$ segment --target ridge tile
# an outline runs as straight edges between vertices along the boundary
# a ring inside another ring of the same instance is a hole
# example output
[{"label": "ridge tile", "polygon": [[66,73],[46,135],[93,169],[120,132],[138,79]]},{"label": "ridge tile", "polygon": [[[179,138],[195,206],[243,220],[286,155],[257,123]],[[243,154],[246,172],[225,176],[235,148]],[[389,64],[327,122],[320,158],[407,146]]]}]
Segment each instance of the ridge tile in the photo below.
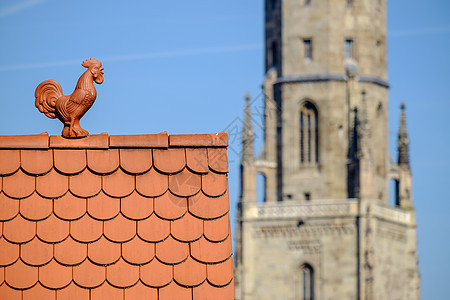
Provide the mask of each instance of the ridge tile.
[{"label": "ridge tile", "polygon": [[157,172],[153,167],[150,171],[142,175],[136,175],[136,189],[141,195],[149,197],[154,197],[159,196],[165,193],[168,189],[168,176]]},{"label": "ridge tile", "polygon": [[153,159],[154,167],[161,172],[167,174],[172,174],[180,172],[186,165],[186,158],[185,149],[181,148],[171,148],[167,149],[153,149]]},{"label": "ridge tile", "polygon": [[191,171],[202,174],[208,173],[209,169],[208,168],[207,150],[204,148],[186,148],[186,154],[187,166]]},{"label": "ridge tile", "polygon": [[169,143],[171,147],[175,146],[180,147],[224,147],[228,146],[228,134],[224,131],[216,134],[193,134],[177,135],[173,135],[169,136]]},{"label": "ridge tile", "polygon": [[65,220],[73,220],[81,218],[85,214],[87,210],[87,200],[83,198],[79,198],[70,193],[66,193],[63,197],[53,200],[53,210],[55,215],[59,218]]},{"label": "ridge tile", "polygon": [[89,290],[78,286],[73,282],[71,282],[70,285],[62,289],[56,291],[57,296],[56,300],[89,300]]},{"label": "ridge tile", "polygon": [[60,289],[65,287],[69,285],[72,280],[72,267],[69,267],[58,264],[54,259],[46,265],[39,267],[39,280],[42,285],[48,288],[53,289]]},{"label": "ridge tile", "polygon": [[150,170],[153,164],[152,149],[119,149],[120,157],[120,165],[123,170],[129,173],[134,174],[142,174]]},{"label": "ridge tile", "polygon": [[197,218],[193,216],[189,213],[186,213],[182,218],[172,221],[171,228],[171,235],[176,239],[180,241],[186,242],[193,241],[198,239],[202,236],[203,232],[203,220]]},{"label": "ridge tile", "polygon": [[122,248],[122,258],[130,264],[141,265],[149,263],[155,256],[155,244],[146,242],[142,240],[137,236],[130,241],[121,244]]},{"label": "ridge tile", "polygon": [[20,200],[20,212],[23,217],[27,219],[36,221],[38,220],[42,220],[50,216],[53,211],[53,201],[49,199],[45,199],[38,194],[34,192],[32,195],[26,198]]},{"label": "ridge tile", "polygon": [[120,199],[110,197],[102,192],[96,196],[87,200],[87,210],[89,214],[94,218],[100,220],[106,220],[111,219],[118,215],[120,211]]},{"label": "ridge tile", "polygon": [[109,138],[107,132],[96,135],[90,135],[84,138],[74,139],[68,139],[61,136],[50,136],[50,148],[68,148],[99,149],[107,149],[109,146]]},{"label": "ridge tile", "polygon": [[88,168],[95,173],[100,174],[108,174],[113,172],[117,170],[119,166],[119,153],[118,149],[111,149],[107,150],[87,150],[87,156]]},{"label": "ridge tile", "polygon": [[87,165],[87,161],[86,150],[82,149],[53,149],[54,161],[54,165],[57,170],[64,174],[72,175],[77,174],[81,172],[85,169]]},{"label": "ridge tile", "polygon": [[137,220],[141,220],[149,217],[153,212],[153,202],[154,202],[153,198],[149,198],[142,196],[135,191],[130,195],[121,199],[121,213],[126,217],[130,219]]},{"label": "ridge tile", "polygon": [[110,147],[131,148],[168,148],[168,137],[167,132],[163,132],[158,134],[133,135],[116,135],[110,136]]},{"label": "ridge tile", "polygon": [[108,239],[115,242],[123,242],[130,241],[136,235],[137,231],[137,226],[136,221],[127,219],[122,216],[122,214],[118,214],[115,218],[104,222],[104,234],[106,237]]},{"label": "ridge tile", "polygon": [[20,200],[10,198],[3,193],[0,193],[0,221],[5,221],[10,220],[17,216],[19,212],[20,206]]},{"label": "ridge tile", "polygon": [[67,238],[69,234],[69,225],[70,225],[69,221],[62,220],[58,218],[52,213],[47,219],[37,222],[37,235],[40,239],[49,243],[55,243],[60,242]]},{"label": "ridge tile", "polygon": [[113,173],[108,175],[102,176],[102,183],[103,191],[108,195],[112,197],[124,197],[130,195],[135,189],[135,176],[124,173],[120,168]]},{"label": "ridge tile", "polygon": [[59,263],[63,265],[70,266],[78,265],[84,261],[87,257],[87,244],[78,242],[74,240],[70,235],[67,239],[60,243],[54,244],[54,259]]},{"label": "ridge tile", "polygon": [[12,175],[3,178],[3,192],[10,197],[18,199],[25,198],[29,196],[34,192],[35,188],[35,177],[33,176],[26,175],[22,170],[18,170],[17,172]]},{"label": "ridge tile", "polygon": [[229,258],[232,254],[231,237],[228,237],[224,242],[214,243],[208,241],[203,237],[197,241],[191,243],[191,253],[192,257],[199,261],[210,264],[219,263]]},{"label": "ridge tile", "polygon": [[43,133],[36,135],[4,136],[0,136],[0,149],[49,149],[49,138],[47,132],[43,132]]},{"label": "ridge tile", "polygon": [[206,265],[198,262],[194,260],[189,256],[186,261],[180,264],[174,266],[174,280],[180,285],[186,287],[192,287],[197,286],[201,284],[206,280],[206,276],[207,272]]},{"label": "ridge tile", "polygon": [[[0,237],[0,250],[1,248],[0,255],[0,266],[7,266],[15,262],[19,257],[19,253],[20,249],[18,244],[14,244],[7,241],[2,237],[1,239]],[[1,271],[3,272],[3,268]]]},{"label": "ridge tile", "polygon": [[189,244],[177,241],[171,236],[170,236],[165,240],[156,244],[156,257],[162,262],[169,264],[177,264],[183,262],[189,255]]},{"label": "ridge tile", "polygon": [[88,244],[88,256],[91,261],[96,264],[101,265],[108,265],[113,264],[117,262],[121,256],[121,246],[119,243],[115,243],[107,240],[103,235],[99,240],[93,243]]},{"label": "ridge tile", "polygon": [[176,196],[169,192],[166,192],[165,194],[159,197],[154,198],[154,211],[159,217],[170,220],[181,218],[187,211],[187,200],[188,199]]},{"label": "ridge tile", "polygon": [[221,196],[215,198],[211,198],[207,196],[201,192],[194,196],[188,198],[189,212],[198,217],[204,219],[213,219],[218,218],[226,214],[229,210],[229,202],[228,189],[225,194]]},{"label": "ridge tile", "polygon": [[104,299],[113,300],[123,300],[124,294],[124,290],[115,288],[108,284],[108,282],[104,282],[101,286],[91,290],[91,300],[106,300]]},{"label": "ridge tile", "polygon": [[[202,186],[202,176],[191,172],[186,168],[182,172],[169,176],[169,190],[174,194],[178,196],[185,197],[193,196],[199,192]],[[207,175],[202,175],[205,176]]]},{"label": "ridge tile", "polygon": [[228,185],[228,181],[227,174],[219,174],[212,172],[207,173],[209,174],[203,175],[202,176],[202,191],[207,195],[213,197],[221,196],[222,195],[227,191]]},{"label": "ridge tile", "polygon": [[46,299],[50,299],[48,300],[56,299],[56,292],[57,291],[48,289],[42,286],[41,284],[37,283],[36,285],[29,289],[23,291],[23,296],[22,300],[27,300]]},{"label": "ridge tile", "polygon": [[129,264],[122,259],[114,264],[107,267],[107,279],[108,283],[115,287],[122,288],[126,288],[130,287],[134,285],[138,282],[139,278],[139,266]]},{"label": "ridge tile", "polygon": [[105,281],[106,275],[106,267],[93,264],[89,260],[85,260],[84,262],[79,265],[73,267],[73,281],[78,285],[84,288],[94,288],[99,286]]},{"label": "ridge tile", "polygon": [[53,258],[53,245],[44,242],[35,237],[34,239],[27,243],[21,245],[21,252],[20,256],[23,262],[29,265],[35,266],[39,266],[49,263]]},{"label": "ridge tile", "polygon": [[98,194],[101,190],[102,184],[101,176],[96,175],[92,173],[86,168],[84,171],[76,175],[69,177],[69,181],[70,191],[75,195],[79,197],[85,198],[92,197]]},{"label": "ridge tile", "polygon": [[207,270],[207,274],[208,282],[215,286],[225,286],[229,284],[232,280],[233,278],[233,261],[232,256],[225,261],[225,262],[217,264],[209,264],[206,266]]},{"label": "ridge tile", "polygon": [[155,288],[151,288],[146,286],[139,281],[137,284],[131,287],[124,290],[125,295],[124,299],[127,300],[158,300],[158,290]]},{"label": "ridge tile", "polygon": [[44,174],[48,172],[52,169],[53,165],[53,152],[47,149],[45,150],[20,150],[21,159],[20,161],[21,167],[24,171],[30,174],[36,175],[40,175]]},{"label": "ridge tile", "polygon": [[36,234],[36,222],[24,219],[21,215],[17,215],[15,218],[7,222],[4,222],[3,227],[3,237],[9,241],[15,243],[24,243],[32,240]]},{"label": "ridge tile", "polygon": [[10,266],[5,268],[5,282],[10,286],[16,289],[27,289],[35,285],[38,280],[38,268],[32,267],[25,264],[19,259],[17,262]]},{"label": "ridge tile", "polygon": [[42,196],[46,198],[58,198],[64,195],[68,190],[69,185],[69,180],[67,176],[62,175],[58,173],[53,169],[53,170],[46,174],[45,175],[36,177],[36,191]]},{"label": "ridge tile", "polygon": [[5,283],[4,282],[1,286],[0,284],[0,299],[15,300],[22,300],[22,291],[14,289],[10,287]]},{"label": "ridge tile", "polygon": [[207,150],[208,154],[208,158],[209,166],[212,170],[218,173],[228,173],[228,166],[227,149],[225,148],[208,148]]},{"label": "ridge tile", "polygon": [[20,165],[20,151],[18,150],[0,150],[0,175],[9,175],[14,173],[19,169]]},{"label": "ridge tile", "polygon": [[228,212],[226,215],[218,219],[210,220],[205,220],[204,223],[204,236],[210,241],[215,242],[219,242],[225,240],[230,234],[230,217]]},{"label": "ridge tile", "polygon": [[192,295],[192,289],[190,288],[183,287],[178,285],[174,282],[173,282],[168,285],[159,289],[159,298],[162,299],[169,299],[186,300],[190,300],[195,299]]},{"label": "ridge tile", "polygon": [[216,287],[212,286],[207,282],[193,289],[193,299],[200,300],[207,300],[211,299],[218,300],[224,300],[235,299],[234,283],[233,281],[225,287]]},{"label": "ridge tile", "polygon": [[160,218],[153,213],[149,218],[138,222],[138,234],[140,238],[146,241],[151,242],[158,242],[163,240],[167,238],[170,233],[170,221],[164,220]]},{"label": "ridge tile", "polygon": [[84,243],[88,243],[93,242],[97,240],[102,236],[103,232],[103,223],[93,219],[86,213],[82,218],[70,222],[70,234],[73,239],[80,242]]},{"label": "ridge tile", "polygon": [[[140,267],[140,278],[143,283],[149,286],[154,287],[160,287],[165,286],[171,282],[173,277],[173,267],[169,265],[163,264],[156,259],[154,259],[149,263]],[[160,299],[164,299],[161,296]]]}]

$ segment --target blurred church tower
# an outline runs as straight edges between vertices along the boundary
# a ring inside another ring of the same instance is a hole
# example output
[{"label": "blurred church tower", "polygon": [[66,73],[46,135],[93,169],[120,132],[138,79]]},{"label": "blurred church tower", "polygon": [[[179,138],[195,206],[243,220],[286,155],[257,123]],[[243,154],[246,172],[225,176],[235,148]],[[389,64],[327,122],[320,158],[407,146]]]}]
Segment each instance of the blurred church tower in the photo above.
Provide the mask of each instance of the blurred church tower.
[{"label": "blurred church tower", "polygon": [[[406,128],[405,108],[402,104],[400,129],[398,137],[398,163],[390,162],[388,150],[388,91],[386,54],[386,0],[265,0],[265,60],[264,101],[265,109],[264,144],[261,153],[254,155],[251,96],[246,96],[241,173],[241,197],[239,202],[236,249],[236,299],[249,300],[277,299],[302,300],[370,299],[419,299],[420,293],[416,239],[416,227],[408,149],[409,143]],[[258,195],[257,174],[264,177],[264,196]],[[391,204],[389,189],[390,181],[396,188]]]}]

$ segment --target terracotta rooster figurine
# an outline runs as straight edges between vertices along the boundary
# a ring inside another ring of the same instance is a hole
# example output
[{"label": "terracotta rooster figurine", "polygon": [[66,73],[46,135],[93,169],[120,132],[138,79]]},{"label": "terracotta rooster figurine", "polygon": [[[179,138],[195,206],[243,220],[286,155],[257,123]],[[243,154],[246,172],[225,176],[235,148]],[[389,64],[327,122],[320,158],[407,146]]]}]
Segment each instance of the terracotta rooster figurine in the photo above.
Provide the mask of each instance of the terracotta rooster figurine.
[{"label": "terracotta rooster figurine", "polygon": [[64,95],[61,86],[57,81],[51,80],[47,80],[39,84],[35,92],[35,106],[49,118],[57,118],[65,124],[62,132],[62,136],[68,138],[79,138],[88,136],[89,132],[80,127],[79,123],[82,116],[88,111],[95,101],[97,94],[93,81],[99,84],[103,83],[103,70],[101,62],[92,58],[83,62],[81,65],[89,69],[80,76],[74,91],[71,95]]}]

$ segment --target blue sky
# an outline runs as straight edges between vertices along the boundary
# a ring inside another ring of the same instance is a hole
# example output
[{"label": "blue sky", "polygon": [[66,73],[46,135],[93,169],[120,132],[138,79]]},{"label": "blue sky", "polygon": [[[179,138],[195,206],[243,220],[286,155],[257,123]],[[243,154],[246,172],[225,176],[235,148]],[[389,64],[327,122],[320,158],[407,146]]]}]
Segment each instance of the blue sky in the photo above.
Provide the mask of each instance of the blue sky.
[{"label": "blue sky", "polygon": [[[171,134],[186,133],[211,133],[233,128],[242,116],[243,96],[248,89],[255,98],[259,93],[263,77],[263,0],[193,1],[106,1],[0,0],[0,106],[0,135],[49,133],[58,136],[62,128],[60,121],[48,119],[34,107],[34,90],[41,81],[54,79],[60,82],[66,95],[71,93],[79,76],[85,69],[80,65],[83,59],[92,57],[102,60],[105,70],[105,82],[97,87],[98,95],[96,103],[82,120],[82,126],[94,134],[105,132],[112,134],[135,134],[167,131]],[[450,191],[449,124],[450,102],[448,87],[450,80],[450,2],[446,0],[388,0],[388,61],[390,88],[390,139],[392,156],[396,157],[395,146],[400,101],[406,102],[414,186],[414,199],[417,211],[419,255],[423,299],[450,299],[448,284],[450,233]],[[230,192],[233,209],[238,197],[239,138],[230,132]]]}]

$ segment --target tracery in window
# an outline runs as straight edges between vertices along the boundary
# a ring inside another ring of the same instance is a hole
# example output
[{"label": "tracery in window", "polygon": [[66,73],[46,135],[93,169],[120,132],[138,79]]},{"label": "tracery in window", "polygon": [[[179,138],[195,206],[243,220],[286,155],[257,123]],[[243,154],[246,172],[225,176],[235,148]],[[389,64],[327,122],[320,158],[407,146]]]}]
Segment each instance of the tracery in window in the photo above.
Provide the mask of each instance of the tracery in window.
[{"label": "tracery in window", "polygon": [[300,160],[301,164],[305,164],[318,163],[319,159],[318,122],[318,114],[317,110],[313,104],[309,102],[305,102],[300,110]]}]

